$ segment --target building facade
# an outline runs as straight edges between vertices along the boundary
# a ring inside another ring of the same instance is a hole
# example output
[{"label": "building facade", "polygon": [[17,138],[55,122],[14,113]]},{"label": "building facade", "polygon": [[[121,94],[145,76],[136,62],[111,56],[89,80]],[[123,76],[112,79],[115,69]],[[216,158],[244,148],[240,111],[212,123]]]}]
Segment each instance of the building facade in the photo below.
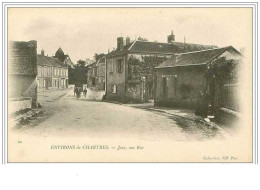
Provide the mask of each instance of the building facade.
[{"label": "building facade", "polygon": [[149,100],[154,98],[154,93],[155,85],[154,87],[155,75],[155,67],[171,57],[173,55],[177,53],[181,53],[191,51],[197,51],[205,49],[210,49],[217,46],[210,46],[194,44],[182,43],[174,41],[175,37],[172,32],[172,34],[168,36],[168,43],[163,43],[143,41],[135,40],[134,42],[130,42],[130,38],[126,40],[126,44],[124,44],[124,39],[121,37],[117,38],[117,49],[111,52],[106,55],[106,98],[111,100],[126,101],[145,102]]},{"label": "building facade", "polygon": [[21,42],[14,41],[10,43],[9,55],[8,64],[8,97],[11,99],[15,99],[16,102],[19,98],[21,100],[25,98],[29,98],[31,102],[31,107],[37,107],[37,85],[36,81],[37,71],[37,41]]},{"label": "building facade", "polygon": [[96,67],[97,73],[97,85],[96,85],[98,90],[105,90],[105,63],[106,59],[105,56],[101,58],[97,61]]},{"label": "building facade", "polygon": [[37,55],[37,68],[38,72],[37,79],[37,83],[39,91],[63,89],[68,88],[68,66],[64,64],[56,58],[45,56],[43,51],[42,50],[41,55]]},{"label": "building facade", "polygon": [[217,110],[222,107],[226,107],[233,110],[239,110],[239,106],[237,82],[238,81],[229,79],[224,77],[230,74],[227,72],[230,70],[224,62],[232,61],[237,61],[241,59],[241,55],[237,50],[230,46],[229,47],[219,48],[208,50],[179,54],[177,54],[164,62],[156,68],[156,77],[155,106],[182,107],[195,109],[200,103],[201,94],[206,94],[208,99],[209,105],[211,105],[213,110]]},{"label": "building facade", "polygon": [[87,66],[87,83],[88,87],[96,87],[96,86],[98,82],[97,72],[97,68],[96,64],[97,65],[96,63],[92,63],[92,64]]}]

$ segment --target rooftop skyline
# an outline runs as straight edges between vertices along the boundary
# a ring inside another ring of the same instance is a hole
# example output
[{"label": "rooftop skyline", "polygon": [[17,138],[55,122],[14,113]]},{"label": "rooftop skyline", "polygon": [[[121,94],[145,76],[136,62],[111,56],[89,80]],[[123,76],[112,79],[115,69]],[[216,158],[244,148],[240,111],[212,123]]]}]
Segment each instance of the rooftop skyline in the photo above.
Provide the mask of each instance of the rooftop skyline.
[{"label": "rooftop skyline", "polygon": [[173,31],[175,35],[175,41],[180,42],[184,42],[184,35],[186,43],[190,43],[208,45],[214,45],[222,47],[231,45],[239,50],[241,47],[247,48],[251,46],[252,26],[252,14],[251,9],[247,8],[8,8],[8,40],[23,41],[37,40],[38,54],[43,48],[46,55],[53,56],[60,46],[65,54],[69,54],[74,64],[80,59],[93,58],[95,53],[107,53],[109,48],[111,52],[117,46],[116,41],[118,36],[130,37],[131,41],[136,39],[140,36],[148,39],[148,41],[155,41],[167,43],[167,36]]}]

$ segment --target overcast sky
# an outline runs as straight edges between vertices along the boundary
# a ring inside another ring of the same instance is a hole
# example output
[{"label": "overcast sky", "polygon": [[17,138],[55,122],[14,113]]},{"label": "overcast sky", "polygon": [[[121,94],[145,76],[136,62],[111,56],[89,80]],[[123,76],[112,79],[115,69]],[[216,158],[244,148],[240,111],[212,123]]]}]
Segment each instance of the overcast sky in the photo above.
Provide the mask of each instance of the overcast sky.
[{"label": "overcast sky", "polygon": [[220,47],[231,45],[239,50],[242,47],[249,48],[251,44],[252,24],[252,16],[251,9],[247,8],[186,8],[184,9],[176,8],[102,8],[14,8],[9,8],[8,15],[8,28],[9,40],[24,41],[37,40],[38,44],[38,54],[42,49],[50,56],[55,54],[56,50],[60,47],[64,50],[64,52],[69,54],[74,64],[80,59],[93,58],[94,53],[107,53],[108,49],[112,50],[116,45],[116,38],[121,35],[124,37],[128,36],[133,40],[140,36],[147,38],[150,41],[167,42],[167,37],[173,29],[176,41],[183,42],[185,35],[187,43],[193,43],[211,45],[216,45]]}]

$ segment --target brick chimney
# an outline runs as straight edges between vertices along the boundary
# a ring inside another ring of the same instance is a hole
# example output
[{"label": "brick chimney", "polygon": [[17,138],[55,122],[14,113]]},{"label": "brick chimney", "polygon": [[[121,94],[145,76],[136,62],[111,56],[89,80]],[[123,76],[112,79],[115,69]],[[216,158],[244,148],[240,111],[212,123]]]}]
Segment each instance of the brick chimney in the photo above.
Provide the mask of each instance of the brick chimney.
[{"label": "brick chimney", "polygon": [[124,44],[124,40],[123,37],[118,37],[117,40],[117,50],[121,50]]},{"label": "brick chimney", "polygon": [[41,55],[44,56],[44,50],[42,49],[41,51]]},{"label": "brick chimney", "polygon": [[130,37],[126,37],[126,45],[130,44]]}]

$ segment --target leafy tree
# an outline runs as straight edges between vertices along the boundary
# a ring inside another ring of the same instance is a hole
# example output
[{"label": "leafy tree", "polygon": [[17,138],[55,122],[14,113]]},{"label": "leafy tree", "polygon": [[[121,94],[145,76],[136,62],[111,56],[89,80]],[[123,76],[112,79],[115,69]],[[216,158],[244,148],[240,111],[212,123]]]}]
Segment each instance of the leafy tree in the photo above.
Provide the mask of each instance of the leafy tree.
[{"label": "leafy tree", "polygon": [[139,59],[133,56],[130,56],[128,61],[129,65],[129,66],[128,70],[129,74],[128,76],[130,80],[140,80],[142,76],[143,77],[146,77],[147,82],[149,82],[153,83],[154,78],[155,74],[155,67],[156,67],[160,64],[166,60],[166,57],[159,56],[155,55],[150,55],[148,56],[142,56],[141,59]]},{"label": "leafy tree", "polygon": [[224,90],[224,85],[227,84],[232,83],[236,83],[238,80],[238,78],[240,70],[240,65],[241,61],[240,60],[236,60],[230,59],[232,60],[228,60],[224,57],[221,57],[212,62],[208,67],[208,69],[204,72],[206,73],[205,77],[206,77],[209,88],[210,103],[214,109],[213,112],[218,112],[218,108],[224,105],[226,101],[227,96],[231,96]]},{"label": "leafy tree", "polygon": [[221,57],[212,62],[212,63],[207,70],[207,77],[209,80],[214,79],[217,83],[221,84],[228,83],[236,82],[238,79],[238,75],[240,68],[240,60],[236,60],[230,59],[232,60],[228,60],[224,57]]},{"label": "leafy tree", "polygon": [[155,80],[155,67],[156,67],[160,64],[166,60],[166,57],[159,56],[155,55],[145,55],[147,56],[142,56],[141,59],[139,59],[133,56],[130,56],[128,60],[129,65],[128,68],[128,79],[131,80],[135,80],[139,81],[143,78],[141,77],[145,77],[145,80],[147,91],[148,92],[150,97],[154,96]]},{"label": "leafy tree", "polygon": [[86,84],[87,82],[86,72],[87,72],[86,62],[82,60],[78,60],[80,61],[77,61],[77,63],[74,67],[74,69],[70,67],[69,68],[69,83],[72,84]]}]

